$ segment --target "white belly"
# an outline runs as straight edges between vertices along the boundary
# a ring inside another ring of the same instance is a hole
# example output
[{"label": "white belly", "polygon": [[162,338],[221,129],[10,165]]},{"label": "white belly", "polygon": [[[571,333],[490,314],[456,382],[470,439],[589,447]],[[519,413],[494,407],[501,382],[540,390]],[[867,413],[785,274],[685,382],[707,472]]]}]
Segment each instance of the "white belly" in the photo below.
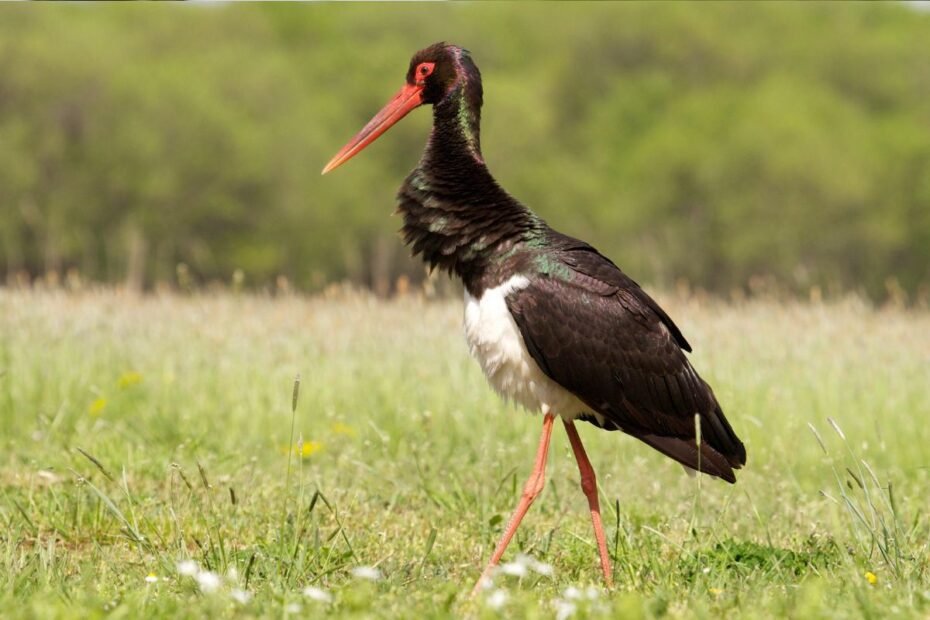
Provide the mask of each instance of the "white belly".
[{"label": "white belly", "polygon": [[500,286],[485,290],[480,299],[473,298],[466,289],[465,296],[464,327],[465,337],[472,355],[477,359],[491,386],[506,399],[512,400],[532,412],[550,412],[560,415],[564,419],[571,420],[584,413],[593,413],[583,402],[544,374],[526,348],[522,336],[507,307],[505,300],[508,294],[526,287],[530,283],[524,276],[514,276]]}]

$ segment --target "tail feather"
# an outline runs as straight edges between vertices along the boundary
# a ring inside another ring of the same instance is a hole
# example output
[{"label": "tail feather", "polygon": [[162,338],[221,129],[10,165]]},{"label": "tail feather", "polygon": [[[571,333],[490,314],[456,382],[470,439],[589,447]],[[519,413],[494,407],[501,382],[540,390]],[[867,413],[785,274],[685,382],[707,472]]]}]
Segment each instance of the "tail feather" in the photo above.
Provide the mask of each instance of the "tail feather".
[{"label": "tail feather", "polygon": [[736,483],[734,469],[740,468],[743,464],[731,461],[705,441],[701,442],[700,452],[694,440],[663,436],[651,435],[636,435],[637,438],[660,452],[693,470],[720,478],[730,483]]},{"label": "tail feather", "polygon": [[746,464],[746,453],[745,446],[735,433],[717,403],[712,413],[700,416],[702,439],[708,442],[713,449],[727,460],[731,467],[738,469]]}]

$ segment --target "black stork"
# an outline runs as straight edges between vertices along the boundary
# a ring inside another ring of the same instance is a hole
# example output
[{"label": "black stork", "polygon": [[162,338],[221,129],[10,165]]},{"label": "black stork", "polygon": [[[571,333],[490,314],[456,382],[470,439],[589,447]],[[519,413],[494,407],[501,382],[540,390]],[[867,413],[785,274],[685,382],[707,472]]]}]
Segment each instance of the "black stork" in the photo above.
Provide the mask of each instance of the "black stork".
[{"label": "black stork", "polygon": [[404,218],[402,232],[414,255],[462,279],[465,291],[464,333],[469,347],[494,389],[502,396],[543,415],[543,428],[533,469],[518,504],[475,590],[482,585],[502,556],[521,521],[543,487],[548,450],[555,417],[560,416],[579,467],[582,490],[587,497],[604,577],[609,588],[613,581],[600,512],[595,475],[573,421],[582,420],[604,430],[627,433],[691,469],[735,483],[734,471],[745,464],[746,450],[728,422],[709,385],[701,379],[684,354],[692,349],[674,322],[641,287],[589,244],[556,231],[500,187],[486,167],[480,146],[481,77],[468,51],[454,45],[439,42],[414,54],[403,87],[323,169],[324,174],[345,163],[412,110],[427,103],[433,106],[433,127],[420,162],[404,182],[398,194],[398,211]]}]

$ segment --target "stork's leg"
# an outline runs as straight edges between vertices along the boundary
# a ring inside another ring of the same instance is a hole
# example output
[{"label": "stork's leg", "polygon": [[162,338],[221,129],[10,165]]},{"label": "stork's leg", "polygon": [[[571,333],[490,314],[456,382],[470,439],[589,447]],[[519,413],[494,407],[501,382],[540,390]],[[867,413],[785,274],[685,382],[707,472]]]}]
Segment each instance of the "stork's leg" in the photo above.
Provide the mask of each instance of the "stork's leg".
[{"label": "stork's leg", "polygon": [[601,566],[607,587],[612,587],[612,574],[600,512],[598,494],[595,473],[586,454],[579,435],[572,421],[564,421],[565,428],[578,464],[581,476],[581,487],[588,500],[596,540],[600,557]]},{"label": "stork's leg", "polygon": [[479,590],[501,558],[524,516],[533,502],[543,489],[545,481],[545,470],[554,420],[554,414],[546,412],[544,416],[543,427],[534,467],[524,487],[521,498],[487,566],[472,591],[472,596]]}]

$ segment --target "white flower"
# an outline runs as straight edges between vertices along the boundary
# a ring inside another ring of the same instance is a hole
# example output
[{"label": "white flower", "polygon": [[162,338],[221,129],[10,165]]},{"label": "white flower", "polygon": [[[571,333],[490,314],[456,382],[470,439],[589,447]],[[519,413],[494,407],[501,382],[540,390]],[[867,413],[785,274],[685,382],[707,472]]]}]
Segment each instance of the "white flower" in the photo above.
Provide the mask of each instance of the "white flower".
[{"label": "white flower", "polygon": [[330,593],[320,588],[313,586],[307,586],[302,590],[303,595],[310,599],[320,602],[327,603],[332,602],[333,598]]},{"label": "white flower", "polygon": [[499,568],[500,572],[504,574],[521,578],[527,575],[528,571],[526,564],[516,561],[501,565]]},{"label": "white flower", "polygon": [[523,577],[528,574],[528,569],[545,576],[552,576],[554,572],[553,567],[546,563],[537,560],[531,556],[524,554],[518,554],[513,562],[500,566],[498,570],[503,573],[512,576]]},{"label": "white flower", "polygon": [[380,580],[382,576],[381,572],[377,568],[369,566],[359,566],[351,569],[351,574],[356,578],[374,581]]},{"label": "white flower", "polygon": [[578,588],[574,586],[569,586],[563,591],[563,596],[568,600],[576,600],[582,598],[582,591]]},{"label": "white flower", "polygon": [[487,591],[491,590],[494,585],[493,579],[489,576],[482,576],[476,585],[476,590]]},{"label": "white flower", "polygon": [[595,600],[599,598],[600,594],[600,590],[596,587],[592,585],[585,589],[585,594],[588,600]]},{"label": "white flower", "polygon": [[145,578],[145,582],[148,583],[157,583],[159,579],[156,575],[149,573]]},{"label": "white flower", "polygon": [[229,581],[236,582],[238,581],[238,570],[233,566],[228,568],[226,576]]},{"label": "white flower", "polygon": [[509,597],[506,591],[502,589],[498,589],[491,592],[488,596],[486,600],[488,606],[496,610],[502,608],[506,603]]},{"label": "white flower", "polygon": [[244,605],[248,603],[252,598],[252,594],[244,589],[235,588],[230,591],[230,595],[233,599],[239,603]]},{"label": "white flower", "polygon": [[286,605],[285,609],[286,613],[291,614],[299,614],[302,610],[301,604],[296,603],[291,603]]},{"label": "white flower", "polygon": [[177,566],[178,573],[185,576],[190,576],[192,577],[198,574],[199,567],[196,561],[190,560],[185,560],[178,563]]},{"label": "white flower", "polygon": [[195,577],[201,590],[205,593],[212,593],[218,590],[221,584],[221,579],[219,575],[211,571],[203,571],[198,573]]},{"label": "white flower", "polygon": [[565,620],[573,615],[577,610],[576,604],[572,602],[559,599],[556,599],[552,602],[556,612],[556,620]]}]

